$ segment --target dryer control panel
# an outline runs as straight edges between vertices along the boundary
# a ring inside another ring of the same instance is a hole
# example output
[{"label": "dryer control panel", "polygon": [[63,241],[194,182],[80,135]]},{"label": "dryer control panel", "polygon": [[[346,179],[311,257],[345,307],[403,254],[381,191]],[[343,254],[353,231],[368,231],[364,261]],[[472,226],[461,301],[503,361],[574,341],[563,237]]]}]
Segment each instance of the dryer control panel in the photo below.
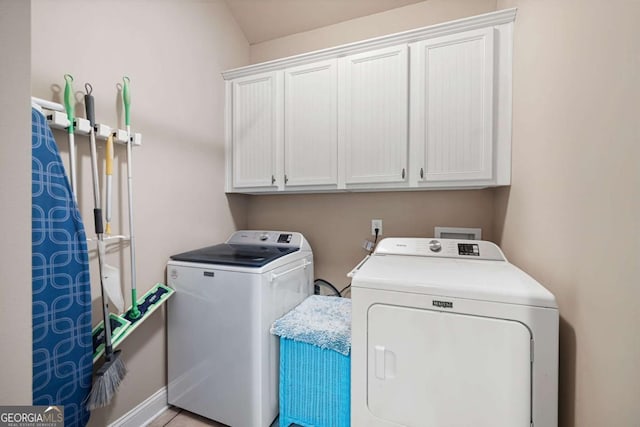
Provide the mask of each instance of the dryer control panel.
[{"label": "dryer control panel", "polygon": [[491,242],[478,240],[441,239],[425,238],[387,238],[379,242],[373,255],[402,255],[453,258],[475,259],[482,260],[495,260],[506,261],[506,258],[498,246]]}]

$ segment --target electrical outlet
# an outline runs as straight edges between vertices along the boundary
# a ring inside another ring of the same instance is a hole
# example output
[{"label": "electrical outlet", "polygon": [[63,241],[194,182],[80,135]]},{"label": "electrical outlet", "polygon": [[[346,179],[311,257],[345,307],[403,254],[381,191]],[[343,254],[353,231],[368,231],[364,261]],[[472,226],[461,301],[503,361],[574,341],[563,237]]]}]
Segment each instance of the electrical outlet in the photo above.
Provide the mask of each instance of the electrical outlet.
[{"label": "electrical outlet", "polygon": [[375,230],[378,229],[378,236],[382,235],[382,230],[383,232],[382,225],[382,220],[380,219],[372,219],[371,222],[371,233],[374,237],[376,234]]}]

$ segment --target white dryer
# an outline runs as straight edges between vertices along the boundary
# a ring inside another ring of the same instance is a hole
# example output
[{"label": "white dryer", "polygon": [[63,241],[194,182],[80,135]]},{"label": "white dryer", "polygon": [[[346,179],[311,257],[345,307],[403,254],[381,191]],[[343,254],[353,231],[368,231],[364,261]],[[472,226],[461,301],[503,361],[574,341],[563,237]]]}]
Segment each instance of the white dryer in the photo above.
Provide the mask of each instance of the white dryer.
[{"label": "white dryer", "polygon": [[301,302],[313,292],[313,254],[309,244],[301,233],[276,231],[237,231],[224,243],[172,256],[167,266],[168,283],[176,291],[168,306],[168,403],[234,427],[269,427],[278,414],[278,381],[279,347],[277,338],[268,332],[273,322]]},{"label": "white dryer", "polygon": [[535,280],[507,261],[500,249],[491,242],[479,241],[414,238],[388,238],[381,241],[373,254],[352,272],[352,426],[357,427],[409,426],[416,427],[557,427],[558,349],[558,332],[559,314],[554,296]]}]

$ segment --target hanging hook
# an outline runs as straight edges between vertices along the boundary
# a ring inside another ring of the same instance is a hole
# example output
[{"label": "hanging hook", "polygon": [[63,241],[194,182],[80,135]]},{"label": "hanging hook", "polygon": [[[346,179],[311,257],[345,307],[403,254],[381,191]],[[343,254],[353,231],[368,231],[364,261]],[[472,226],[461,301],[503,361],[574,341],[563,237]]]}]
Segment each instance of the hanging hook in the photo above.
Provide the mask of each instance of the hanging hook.
[{"label": "hanging hook", "polygon": [[87,93],[87,95],[91,95],[93,89],[91,84],[89,83],[85,83],[85,89]]},{"label": "hanging hook", "polygon": [[69,82],[73,82],[74,80],[73,76],[69,74],[65,74],[64,77],[65,80]]},{"label": "hanging hook", "polygon": [[130,78],[128,76],[124,76],[123,79],[124,82],[128,84],[129,83],[131,82]]}]

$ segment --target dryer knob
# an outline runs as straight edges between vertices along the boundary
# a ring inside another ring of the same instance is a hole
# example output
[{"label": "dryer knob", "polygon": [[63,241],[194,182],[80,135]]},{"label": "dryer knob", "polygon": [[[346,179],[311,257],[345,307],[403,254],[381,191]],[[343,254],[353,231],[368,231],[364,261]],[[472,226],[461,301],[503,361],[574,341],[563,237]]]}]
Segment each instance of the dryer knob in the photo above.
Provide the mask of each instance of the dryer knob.
[{"label": "dryer knob", "polygon": [[262,241],[264,241],[268,240],[269,235],[267,233],[263,233],[265,234],[260,235],[259,239]]},{"label": "dryer knob", "polygon": [[429,243],[429,249],[433,252],[440,252],[442,248],[441,243],[437,240],[431,240]]}]

